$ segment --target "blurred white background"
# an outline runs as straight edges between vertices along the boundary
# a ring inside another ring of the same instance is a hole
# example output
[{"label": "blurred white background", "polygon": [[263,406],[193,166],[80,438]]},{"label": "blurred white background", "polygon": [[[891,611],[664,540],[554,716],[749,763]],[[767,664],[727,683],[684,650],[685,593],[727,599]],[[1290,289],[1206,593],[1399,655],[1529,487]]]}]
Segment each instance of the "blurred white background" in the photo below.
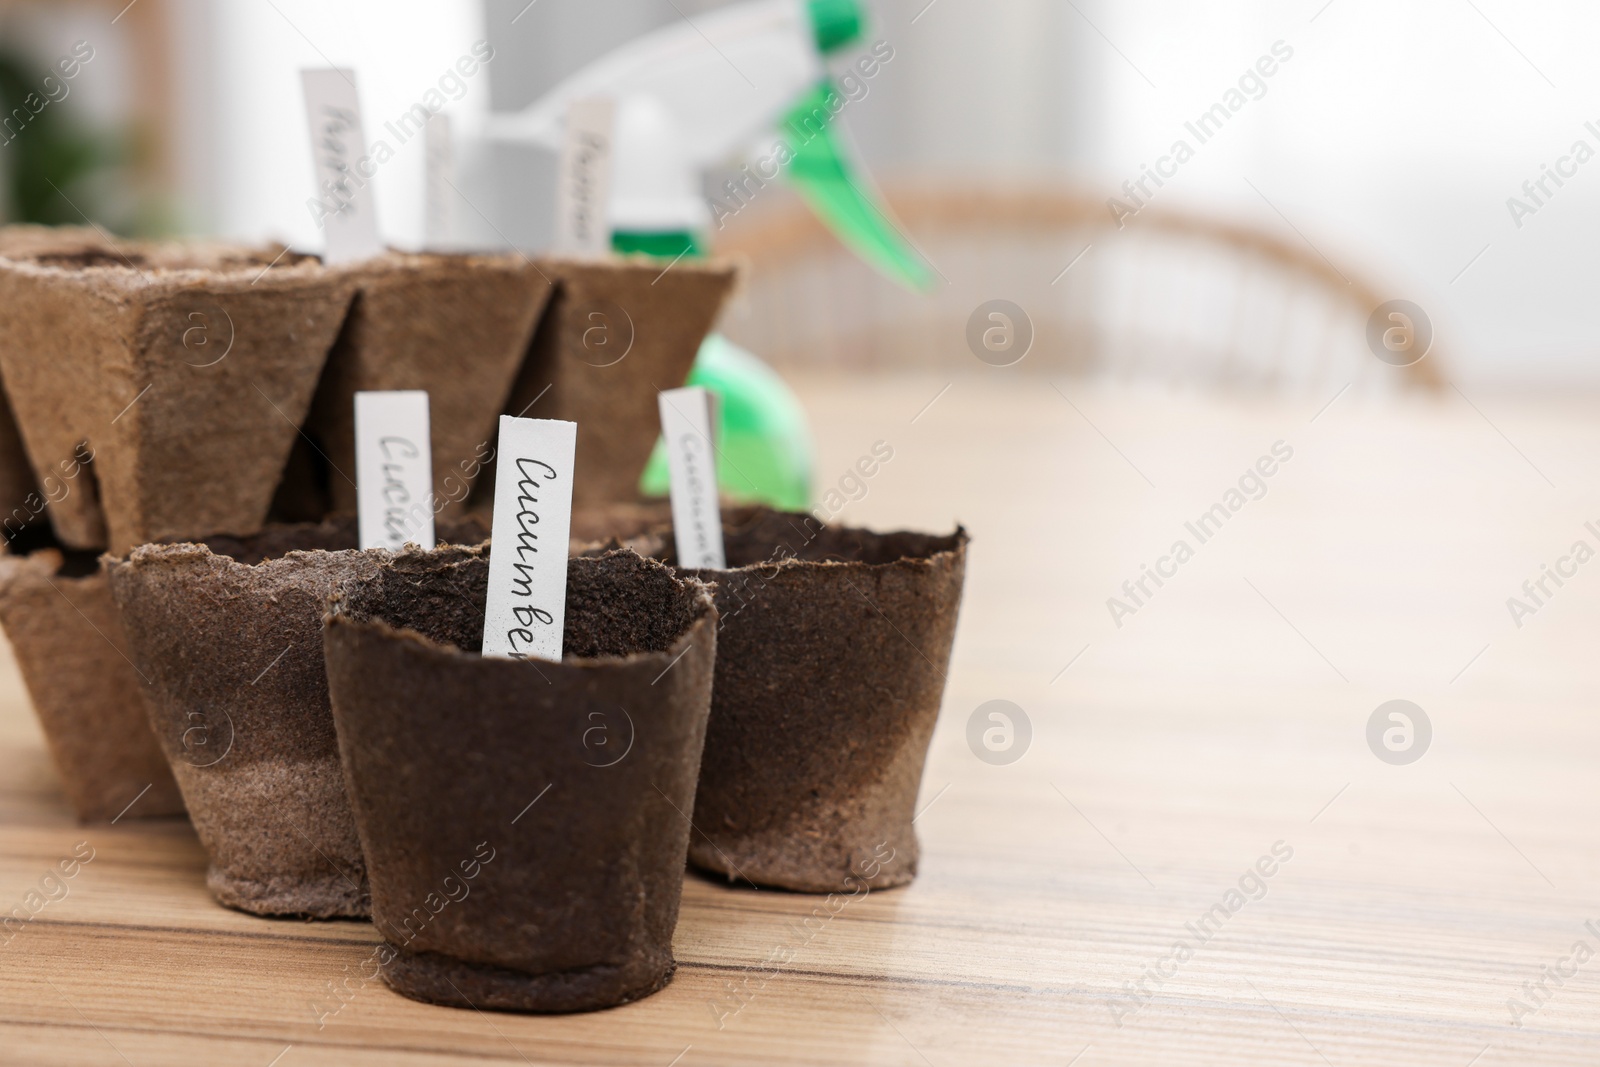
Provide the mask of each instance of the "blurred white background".
[{"label": "blurred white background", "polygon": [[[1600,212],[1600,160],[1588,162],[1518,227],[1506,202],[1581,139],[1600,152],[1595,70],[1589,58],[1600,35],[1600,7],[1568,0],[1415,0],[1402,6],[1370,0],[1216,0],[1200,5],[1158,0],[870,0],[869,38],[889,41],[896,55],[844,118],[876,178],[1005,187],[1045,183],[1109,198],[1183,137],[1197,152],[1156,195],[1156,204],[1246,222],[1281,234],[1427,308],[1451,354],[1450,376],[1464,382],[1530,387],[1600,383],[1596,349],[1600,263],[1586,240]],[[720,5],[699,0],[144,0],[0,6],[0,44],[43,65],[83,38],[97,51],[64,104],[84,125],[130,144],[119,178],[86,178],[80,207],[125,230],[163,228],[318,244],[304,202],[312,184],[296,70],[330,62],[358,69],[369,135],[415,102],[475,40],[488,39],[497,56],[447,108],[466,134],[488,109],[519,109],[563,76],[634,35]],[[552,160],[532,149],[464,150],[457,174],[471,207],[457,211],[466,239],[540,248],[549,236]],[[421,143],[409,142],[375,179],[385,236],[405,246],[421,235]],[[1212,139],[1201,146],[1186,129],[1280,41],[1294,53]]]}]

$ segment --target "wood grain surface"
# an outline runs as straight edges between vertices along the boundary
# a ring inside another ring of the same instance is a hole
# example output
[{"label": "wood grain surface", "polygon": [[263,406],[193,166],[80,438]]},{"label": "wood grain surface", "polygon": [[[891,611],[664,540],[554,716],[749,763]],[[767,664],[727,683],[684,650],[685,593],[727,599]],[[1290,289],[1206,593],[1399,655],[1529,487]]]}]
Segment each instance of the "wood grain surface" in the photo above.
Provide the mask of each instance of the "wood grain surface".
[{"label": "wood grain surface", "polygon": [[[945,530],[958,519],[974,534],[962,621],[921,799],[922,874],[911,887],[870,894],[828,917],[823,898],[731,888],[690,875],[676,938],[679,973],[662,993],[621,1009],[569,1017],[527,1017],[424,1006],[357,979],[342,1011],[320,1020],[314,1007],[370,953],[376,934],[366,923],[266,921],[215,906],[202,884],[204,857],[186,823],[137,821],[80,828],[69,815],[12,663],[0,667],[0,911],[10,911],[80,841],[95,850],[60,898],[0,946],[0,1063],[277,1065],[462,1063],[669,1064],[1367,1064],[1460,1066],[1600,1063],[1600,961],[1573,949],[1599,950],[1600,845],[1600,667],[1600,563],[1585,563],[1517,626],[1505,601],[1600,526],[1600,430],[1592,399],[1448,391],[1434,398],[1213,396],[1059,381],[986,367],[973,377],[802,378],[821,448],[817,487],[855,494],[840,520]],[[1365,740],[1369,716],[1389,699],[1414,700],[1433,725],[1426,755],[1400,767],[1377,759]],[[1032,725],[1025,755],[1006,766],[983,763],[967,745],[969,715],[996,698],[1015,702]],[[1281,440],[1293,452],[1203,545],[1185,530]],[[1184,538],[1194,554],[1117,621],[1106,602]],[[881,439],[895,457],[858,484],[846,472]],[[774,972],[765,961],[784,948],[793,959]]]}]

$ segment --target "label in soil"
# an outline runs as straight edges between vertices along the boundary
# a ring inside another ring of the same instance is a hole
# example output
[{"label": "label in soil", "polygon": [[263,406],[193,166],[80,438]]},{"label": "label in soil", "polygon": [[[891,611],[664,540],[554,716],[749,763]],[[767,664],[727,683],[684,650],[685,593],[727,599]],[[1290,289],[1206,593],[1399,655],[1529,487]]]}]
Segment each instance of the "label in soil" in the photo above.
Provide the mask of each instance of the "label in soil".
[{"label": "label in soil", "polygon": [[409,541],[429,550],[435,546],[429,398],[425,391],[356,392],[354,400],[356,470],[360,547],[399,550]]},{"label": "label in soil", "polygon": [[688,387],[658,392],[658,403],[671,480],[671,506],[678,566],[689,568],[725,568],[725,561],[716,476],[716,457],[713,445],[710,394],[703,387]]},{"label": "label in soil", "polygon": [[425,126],[425,245],[431,250],[449,250],[455,241],[454,225],[455,179],[451,119],[444,113],[430,114]]},{"label": "label in soil", "polygon": [[515,659],[534,658],[556,661],[561,660],[577,427],[574,422],[500,416],[492,536],[483,655]]},{"label": "label in soil", "polygon": [[611,248],[608,209],[611,182],[612,134],[615,109],[614,101],[608,98],[577,99],[568,106],[565,132],[559,162],[554,247],[558,252],[599,256],[607,254]]},{"label": "label in soil", "polygon": [[325,236],[324,262],[330,265],[369,258],[383,251],[376,220],[371,180],[377,165],[366,150],[354,73],[350,70],[318,69],[302,71],[302,81],[314,166],[316,190],[306,205]]}]

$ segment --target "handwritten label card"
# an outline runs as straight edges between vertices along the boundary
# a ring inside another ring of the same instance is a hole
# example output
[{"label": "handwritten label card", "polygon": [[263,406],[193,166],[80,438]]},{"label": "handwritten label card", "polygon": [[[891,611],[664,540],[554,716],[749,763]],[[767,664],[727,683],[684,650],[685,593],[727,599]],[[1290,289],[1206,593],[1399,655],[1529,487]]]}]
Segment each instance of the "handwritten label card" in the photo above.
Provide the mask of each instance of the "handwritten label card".
[{"label": "handwritten label card", "polygon": [[314,166],[316,193],[308,202],[308,208],[325,235],[324,262],[330,265],[369,258],[383,251],[377,225],[370,181],[377,167],[366,151],[354,73],[346,69],[302,70],[302,81]]},{"label": "handwritten label card", "polygon": [[610,194],[615,102],[608,98],[577,99],[568,106],[565,133],[559,162],[554,245],[557,251],[582,255],[606,255],[611,249],[608,207]]},{"label": "handwritten label card", "polygon": [[409,541],[429,549],[435,547],[429,397],[425,391],[356,392],[355,413],[356,468],[360,547],[399,550]]},{"label": "handwritten label card", "polygon": [[577,426],[574,422],[500,416],[490,566],[482,655],[504,658],[561,661]]},{"label": "handwritten label card", "polygon": [[432,250],[450,249],[454,240],[454,214],[455,180],[451,122],[450,117],[442,113],[430,114],[425,126],[425,245]]},{"label": "handwritten label card", "polygon": [[716,458],[713,446],[710,394],[702,387],[688,387],[658,392],[658,403],[671,480],[671,500],[677,561],[684,568],[722,568],[726,567],[716,476]]}]

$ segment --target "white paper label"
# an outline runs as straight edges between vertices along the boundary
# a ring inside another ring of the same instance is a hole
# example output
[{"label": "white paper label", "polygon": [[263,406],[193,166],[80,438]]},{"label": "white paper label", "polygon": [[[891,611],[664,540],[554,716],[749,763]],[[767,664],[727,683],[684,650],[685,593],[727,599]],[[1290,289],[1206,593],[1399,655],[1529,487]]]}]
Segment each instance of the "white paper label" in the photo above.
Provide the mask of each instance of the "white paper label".
[{"label": "white paper label", "polygon": [[702,387],[688,387],[658,392],[658,403],[671,480],[671,501],[677,562],[684,568],[722,568],[726,566],[716,476],[716,459],[713,444],[710,394]]},{"label": "white paper label", "polygon": [[366,150],[354,73],[348,70],[317,69],[302,71],[302,80],[314,166],[316,192],[307,205],[325,235],[324,263],[331,264],[366,259],[382,252],[370,182],[376,167]]},{"label": "white paper label", "polygon": [[430,114],[425,126],[425,243],[428,248],[437,250],[450,249],[453,241],[455,182],[451,121],[448,115],[441,113]]},{"label": "white paper label", "polygon": [[499,422],[492,542],[482,655],[507,658],[561,660],[577,424],[569,421],[519,418],[502,415]]},{"label": "white paper label", "polygon": [[582,255],[606,255],[610,250],[609,205],[615,104],[611,98],[576,99],[568,107],[565,132],[559,163],[554,246],[557,251]]},{"label": "white paper label", "polygon": [[356,392],[354,402],[357,485],[360,547],[399,550],[409,541],[428,549],[435,547],[429,399],[425,391]]}]

